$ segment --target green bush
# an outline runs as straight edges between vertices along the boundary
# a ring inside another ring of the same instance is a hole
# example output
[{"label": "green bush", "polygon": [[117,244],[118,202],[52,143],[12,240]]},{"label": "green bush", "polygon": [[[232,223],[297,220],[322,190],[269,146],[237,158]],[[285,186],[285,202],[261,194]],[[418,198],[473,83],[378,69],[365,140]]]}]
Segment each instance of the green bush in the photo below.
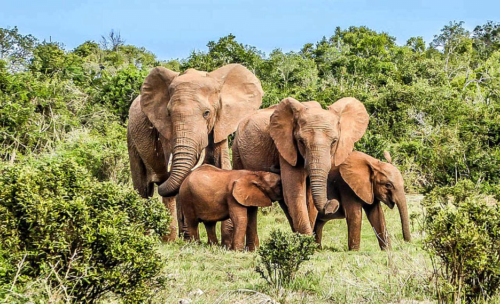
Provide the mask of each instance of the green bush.
[{"label": "green bush", "polygon": [[294,278],[302,263],[310,259],[310,256],[313,255],[317,245],[314,240],[313,236],[301,235],[297,233],[285,232],[278,230],[273,230],[270,235],[270,238],[261,245],[258,250],[259,259],[259,263],[255,270],[270,284],[275,287],[288,287]]},{"label": "green bush", "polygon": [[[39,160],[26,160],[21,164],[0,167],[0,298],[12,300],[18,290],[22,290],[26,283],[46,276],[48,285],[54,287],[63,285],[67,298],[81,302],[92,302],[111,292],[127,301],[142,301],[163,281],[160,272],[164,263],[156,248],[160,240],[159,236],[167,233],[170,219],[165,207],[157,200],[143,200],[134,190],[113,182],[100,182],[70,157],[46,157]],[[16,290],[10,290],[11,286],[15,286]]]},{"label": "green bush", "polygon": [[145,70],[141,70],[134,66],[131,65],[120,70],[114,76],[106,75],[102,80],[104,84],[97,98],[99,99],[101,103],[109,107],[113,113],[120,117],[123,122],[128,118],[129,109],[132,102],[140,93],[140,88],[149,71]]},{"label": "green bush", "polygon": [[490,197],[480,194],[475,184],[468,180],[462,180],[454,186],[438,188],[434,189],[424,200],[426,215],[424,222],[424,228],[426,235],[424,242],[426,248],[433,258],[436,273],[442,281],[438,281],[439,298],[446,301],[462,299],[470,300],[489,297],[495,294],[500,286],[500,206],[496,200]]},{"label": "green bush", "polygon": [[80,165],[85,168],[95,177],[100,181],[104,181],[109,180],[126,184],[130,181],[130,174],[129,159],[127,149],[126,129],[117,122],[109,122],[101,128],[95,128],[91,130],[76,130],[67,134],[66,140],[54,148],[54,154],[63,157],[69,157],[73,159]]}]

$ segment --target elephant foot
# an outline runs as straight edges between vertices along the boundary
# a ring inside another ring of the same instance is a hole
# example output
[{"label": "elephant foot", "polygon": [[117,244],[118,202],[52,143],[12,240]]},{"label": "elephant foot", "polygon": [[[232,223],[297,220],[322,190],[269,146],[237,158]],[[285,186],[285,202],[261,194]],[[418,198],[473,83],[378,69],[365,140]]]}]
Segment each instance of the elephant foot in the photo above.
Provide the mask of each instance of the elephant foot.
[{"label": "elephant foot", "polygon": [[339,201],[335,199],[331,199],[333,200],[328,200],[328,201],[325,206],[324,210],[324,214],[326,215],[330,215],[336,213],[338,210],[340,206]]},{"label": "elephant foot", "polygon": [[256,246],[252,245],[247,245],[245,248],[246,251],[250,252],[254,252],[256,250]]}]

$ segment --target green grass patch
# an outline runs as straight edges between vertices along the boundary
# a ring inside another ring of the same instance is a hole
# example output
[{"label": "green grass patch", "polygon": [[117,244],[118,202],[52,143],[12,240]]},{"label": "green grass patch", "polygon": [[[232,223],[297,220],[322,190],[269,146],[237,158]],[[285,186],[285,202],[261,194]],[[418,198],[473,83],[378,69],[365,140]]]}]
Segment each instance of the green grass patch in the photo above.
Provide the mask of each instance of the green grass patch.
[{"label": "green grass patch", "polygon": [[[161,246],[161,251],[168,258],[164,269],[169,278],[163,290],[154,297],[154,302],[177,303],[182,299],[188,299],[194,303],[262,303],[273,300],[282,303],[325,303],[329,302],[352,303],[368,302],[373,303],[386,303],[406,300],[433,301],[433,287],[431,283],[432,268],[428,256],[422,249],[420,234],[415,223],[412,231],[414,239],[413,243],[406,243],[402,240],[401,225],[398,212],[384,207],[388,229],[391,234],[393,250],[386,252],[380,250],[374,233],[365,216],[363,221],[361,251],[350,253],[347,249],[347,226],[345,220],[330,221],[325,227],[324,236],[324,249],[317,251],[309,261],[305,261],[288,289],[276,289],[270,286],[254,271],[257,261],[257,254],[248,252],[233,252],[206,244],[206,233],[200,225],[201,245],[179,241]],[[259,215],[259,234],[261,242],[268,238],[272,229],[290,229],[283,213],[279,206],[274,206]],[[410,213],[421,213],[420,196],[409,196],[408,200]]]}]

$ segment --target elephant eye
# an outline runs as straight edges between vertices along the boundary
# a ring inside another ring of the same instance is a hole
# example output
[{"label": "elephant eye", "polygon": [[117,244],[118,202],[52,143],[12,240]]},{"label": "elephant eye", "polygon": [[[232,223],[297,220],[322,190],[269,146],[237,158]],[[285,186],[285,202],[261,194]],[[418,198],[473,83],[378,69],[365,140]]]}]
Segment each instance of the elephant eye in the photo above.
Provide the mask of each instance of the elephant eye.
[{"label": "elephant eye", "polygon": [[211,111],[207,110],[203,113],[203,117],[206,118],[209,116],[210,112]]},{"label": "elephant eye", "polygon": [[385,187],[388,189],[391,189],[392,188],[392,184],[390,183],[386,183]]}]

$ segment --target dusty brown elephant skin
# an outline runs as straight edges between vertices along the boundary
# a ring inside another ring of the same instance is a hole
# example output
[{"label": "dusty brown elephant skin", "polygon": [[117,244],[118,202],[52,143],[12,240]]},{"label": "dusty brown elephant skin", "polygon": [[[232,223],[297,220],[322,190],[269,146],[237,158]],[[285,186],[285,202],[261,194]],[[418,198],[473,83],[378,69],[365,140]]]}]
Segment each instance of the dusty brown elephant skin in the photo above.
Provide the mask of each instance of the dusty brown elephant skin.
[{"label": "dusty brown elephant skin", "polygon": [[388,152],[383,153],[389,163],[382,162],[366,154],[359,152],[352,152],[344,163],[337,167],[333,167],[330,173],[328,186],[329,198],[339,199],[341,207],[338,212],[332,215],[318,215],[315,226],[316,241],[321,244],[323,228],[327,221],[333,219],[346,218],[348,226],[348,244],[349,250],[359,250],[360,246],[362,215],[362,209],[364,209],[368,219],[376,234],[380,248],[384,250],[390,247],[390,240],[387,232],[384,214],[380,202],[384,203],[390,208],[398,207],[402,225],[404,241],[412,241],[409,227],[408,214],[403,178],[400,172],[391,162],[391,158]]},{"label": "dusty brown elephant skin", "polygon": [[[141,94],[133,101],[129,113],[129,121],[127,134],[130,163],[134,188],[144,197],[153,196],[154,184],[159,185],[158,191],[169,210],[175,215],[175,197],[182,182],[197,162],[203,162],[229,169],[230,163],[227,136],[234,132],[241,119],[257,110],[261,104],[263,93],[260,82],[249,70],[238,64],[230,64],[209,73],[190,69],[181,74],[162,67],[154,68],[145,79],[141,89]],[[176,239],[177,221],[172,219],[170,235],[164,238],[170,240]],[[168,171],[169,159],[173,160]],[[201,155],[207,155],[202,159]]]},{"label": "dusty brown elephant skin", "polygon": [[207,232],[209,244],[218,244],[215,228],[216,222],[230,218],[234,225],[232,244],[232,250],[243,250],[245,246],[245,236],[247,249],[252,252],[258,246],[257,223],[257,213],[258,207],[271,206],[272,202],[282,199],[281,194],[281,184],[279,175],[270,172],[239,170],[223,170],[210,165],[204,165],[194,171],[185,179],[180,188],[178,199],[180,221],[186,224],[188,237],[199,242],[198,223],[204,222]]},{"label": "dusty brown elephant skin", "polygon": [[241,121],[238,127],[233,144],[233,168],[271,172],[280,169],[283,188],[284,200],[280,202],[294,232],[311,235],[317,212],[328,214],[334,213],[338,208],[338,202],[334,200],[327,200],[327,178],[331,167],[332,157],[337,165],[341,164],[353,149],[354,143],[362,137],[368,125],[369,117],[363,104],[355,98],[343,98],[331,105],[326,109],[322,109],[319,103],[312,101],[302,103],[292,98],[286,98],[277,105],[267,109],[260,110],[255,114]]}]

